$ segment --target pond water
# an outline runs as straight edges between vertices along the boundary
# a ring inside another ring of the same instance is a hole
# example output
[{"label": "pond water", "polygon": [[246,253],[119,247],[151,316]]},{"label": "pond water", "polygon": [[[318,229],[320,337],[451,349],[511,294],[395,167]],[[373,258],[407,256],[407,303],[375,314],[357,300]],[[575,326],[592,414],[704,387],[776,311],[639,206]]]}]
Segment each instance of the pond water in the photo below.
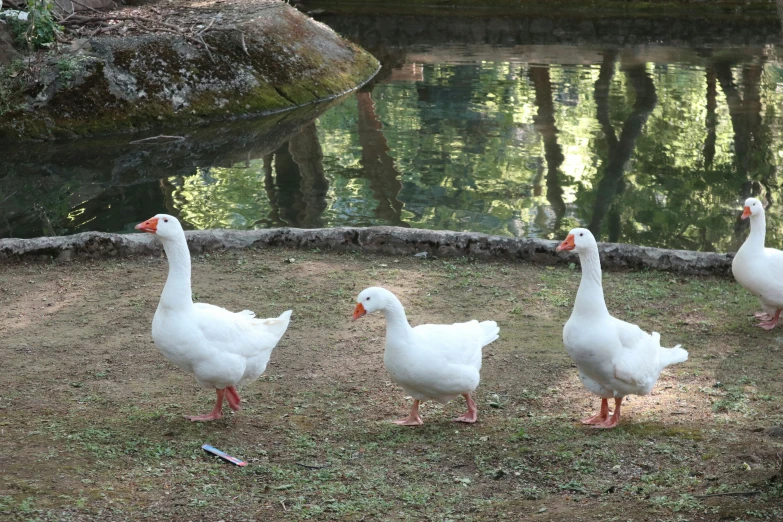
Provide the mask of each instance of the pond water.
[{"label": "pond water", "polygon": [[165,131],[186,136],[184,141],[129,143],[138,136],[8,148],[0,165],[0,237],[30,237],[96,230],[128,233],[137,222],[161,211],[179,216],[188,228],[316,227],[381,225],[473,231],[504,235],[562,238],[572,226],[588,226],[601,240],[686,249],[733,251],[742,242],[748,224],[738,220],[744,198],[753,194],[768,200],[768,243],[783,247],[783,223],[778,176],[783,166],[783,60],[779,20],[745,22],[737,18],[702,20],[520,16],[476,16],[332,15],[319,18],[376,55],[383,63],[383,71],[362,89],[334,102],[260,120],[245,120],[208,128]]}]

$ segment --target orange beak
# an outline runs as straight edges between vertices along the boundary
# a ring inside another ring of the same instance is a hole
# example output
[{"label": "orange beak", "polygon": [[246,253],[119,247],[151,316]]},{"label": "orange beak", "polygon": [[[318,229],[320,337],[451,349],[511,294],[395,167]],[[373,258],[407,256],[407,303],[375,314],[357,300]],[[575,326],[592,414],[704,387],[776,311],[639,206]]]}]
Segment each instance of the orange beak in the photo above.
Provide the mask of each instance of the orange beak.
[{"label": "orange beak", "polygon": [[746,219],[750,217],[751,216],[751,212],[750,207],[746,206],[745,205],[743,212],[741,216],[741,219]]},{"label": "orange beak", "polygon": [[564,251],[569,251],[575,248],[574,238],[573,234],[569,234],[566,238],[556,249],[557,252]]},{"label": "orange beak", "polygon": [[363,303],[358,303],[354,311],[353,315],[353,319],[354,321],[367,314],[367,313],[362,304]]},{"label": "orange beak", "polygon": [[137,225],[134,228],[141,231],[155,234],[157,230],[158,219],[157,217],[153,217],[144,222]]}]

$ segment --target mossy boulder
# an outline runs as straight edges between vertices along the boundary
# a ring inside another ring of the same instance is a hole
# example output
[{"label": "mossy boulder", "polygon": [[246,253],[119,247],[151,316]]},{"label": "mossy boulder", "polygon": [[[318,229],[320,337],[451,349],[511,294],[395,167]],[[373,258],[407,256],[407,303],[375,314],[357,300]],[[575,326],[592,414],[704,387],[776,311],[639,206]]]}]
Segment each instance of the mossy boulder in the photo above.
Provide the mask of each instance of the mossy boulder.
[{"label": "mossy boulder", "polygon": [[[141,36],[90,38],[74,53],[48,56],[34,82],[25,84],[20,79],[11,95],[16,98],[0,105],[0,137],[6,140],[57,139],[131,132],[148,128],[197,123],[284,110],[335,97],[364,83],[378,70],[379,62],[362,49],[343,39],[326,26],[311,19],[281,2],[277,8],[247,13],[238,23],[214,26],[202,35],[207,47],[182,36],[166,33]],[[0,76],[9,74],[8,68],[1,68]]]}]

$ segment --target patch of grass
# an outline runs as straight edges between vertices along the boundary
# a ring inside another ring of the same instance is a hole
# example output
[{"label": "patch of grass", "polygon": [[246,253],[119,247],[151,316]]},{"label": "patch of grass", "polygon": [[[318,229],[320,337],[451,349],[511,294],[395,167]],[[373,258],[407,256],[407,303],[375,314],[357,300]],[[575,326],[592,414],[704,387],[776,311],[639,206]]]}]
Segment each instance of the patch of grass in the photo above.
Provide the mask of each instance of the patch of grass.
[{"label": "patch of grass", "polygon": [[688,440],[700,441],[704,439],[703,434],[699,428],[672,426],[657,424],[645,424],[636,424],[623,426],[622,429],[629,434],[638,437],[669,437]]},{"label": "patch of grass", "polygon": [[587,491],[582,483],[578,481],[572,480],[566,483],[562,484],[557,487],[562,490],[569,491],[577,493],[586,494]]},{"label": "patch of grass", "polygon": [[734,387],[727,387],[726,390],[721,399],[714,402],[712,408],[715,413],[739,412],[748,412],[749,410],[747,406],[748,399],[745,393],[741,389]]},{"label": "patch of grass", "polygon": [[700,502],[692,495],[686,494],[682,494],[677,497],[660,496],[652,498],[650,501],[654,506],[663,507],[673,512],[688,511],[693,511],[697,509],[701,506]]}]

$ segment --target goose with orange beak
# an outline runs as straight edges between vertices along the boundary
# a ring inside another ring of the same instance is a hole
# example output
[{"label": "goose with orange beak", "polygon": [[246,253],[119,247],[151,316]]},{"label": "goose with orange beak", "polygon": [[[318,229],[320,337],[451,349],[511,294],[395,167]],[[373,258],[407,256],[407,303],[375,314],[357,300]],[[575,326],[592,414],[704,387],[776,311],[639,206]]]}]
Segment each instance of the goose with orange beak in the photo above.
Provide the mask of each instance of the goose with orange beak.
[{"label": "goose with orange beak", "polygon": [[[578,228],[571,231],[563,242],[557,247],[557,251],[574,251],[579,255],[582,271],[581,281],[572,313],[563,330],[563,341],[569,355],[576,364],[580,380],[589,391],[602,398],[600,412],[580,422],[598,428],[614,428],[620,420],[620,411],[623,398],[629,394],[642,395],[649,394],[666,366],[687,360],[688,353],[678,345],[673,348],[665,348],[660,345],[660,335],[656,332],[649,334],[636,325],[622,321],[610,315],[606,306],[602,286],[602,275],[598,247],[594,237],[588,229]],[[615,403],[614,411],[610,414],[608,399],[613,399]]]},{"label": "goose with orange beak", "polygon": [[174,216],[159,214],[137,225],[135,229],[156,235],[163,245],[169,264],[168,276],[152,324],[152,339],[162,355],[181,369],[194,374],[200,386],[216,390],[217,400],[213,410],[208,414],[185,417],[192,421],[209,421],[221,418],[224,397],[233,411],[239,410],[241,400],[236,387],[255,380],[264,372],[273,350],[287,329],[291,314],[290,310],[276,318],[256,319],[254,313],[248,310],[236,313],[210,304],[193,302],[191,288],[191,260],[183,228]]},{"label": "goose with orange beak", "polygon": [[413,426],[423,424],[419,411],[420,403],[429,400],[445,403],[461,395],[467,402],[468,412],[456,418],[456,422],[473,423],[477,422],[477,407],[471,396],[479,384],[482,359],[482,348],[498,338],[499,329],[495,321],[472,321],[447,325],[426,324],[410,327],[403,306],[393,293],[381,287],[370,287],[360,292],[353,314],[355,320],[379,310],[385,317],[387,325],[384,365],[392,381],[401,386],[406,393],[414,399],[409,416],[393,422],[400,425]]},{"label": "goose with orange beak", "polygon": [[750,233],[732,261],[732,271],[735,278],[740,285],[758,298],[763,311],[755,313],[755,317],[762,321],[757,325],[766,330],[772,330],[778,323],[783,305],[783,253],[779,250],[765,247],[765,239],[766,227],[764,205],[757,198],[748,198],[745,202],[741,218],[750,222]]}]

